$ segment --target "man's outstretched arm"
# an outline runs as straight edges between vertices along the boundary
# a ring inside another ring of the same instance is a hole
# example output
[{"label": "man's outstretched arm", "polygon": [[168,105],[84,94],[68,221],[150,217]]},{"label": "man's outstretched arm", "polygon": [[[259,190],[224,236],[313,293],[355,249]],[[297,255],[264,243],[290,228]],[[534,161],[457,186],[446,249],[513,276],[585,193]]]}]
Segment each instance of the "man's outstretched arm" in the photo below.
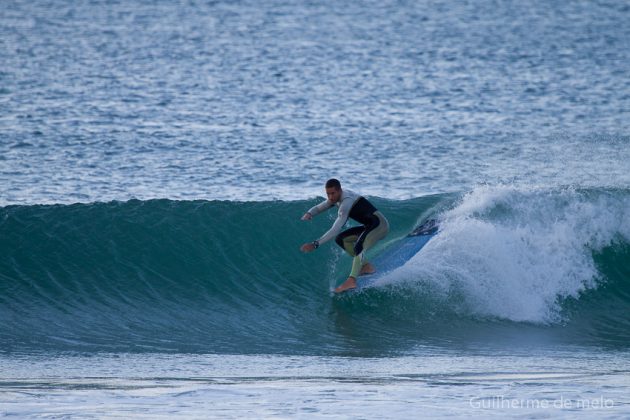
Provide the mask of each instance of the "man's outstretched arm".
[{"label": "man's outstretched arm", "polygon": [[321,213],[322,212],[327,210],[333,206],[334,206],[334,204],[327,200],[315,206],[314,206],[310,209],[302,216],[301,220],[310,220],[315,216]]}]

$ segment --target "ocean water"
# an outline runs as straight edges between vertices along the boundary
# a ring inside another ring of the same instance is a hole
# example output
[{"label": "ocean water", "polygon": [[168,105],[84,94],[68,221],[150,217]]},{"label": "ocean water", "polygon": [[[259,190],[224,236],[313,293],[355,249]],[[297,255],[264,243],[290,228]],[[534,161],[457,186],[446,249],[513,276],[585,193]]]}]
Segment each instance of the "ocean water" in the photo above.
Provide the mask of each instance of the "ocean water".
[{"label": "ocean water", "polygon": [[[622,1],[443,2],[439,1],[81,1],[7,0],[0,9],[0,416],[12,418],[402,418],[417,417],[626,418],[630,416],[630,159],[630,5]],[[323,182],[337,176],[343,185],[368,196],[390,221],[391,232],[371,253],[375,255],[429,217],[440,219],[441,232],[404,266],[384,277],[376,286],[351,296],[335,296],[330,292],[348,273],[351,260],[330,243],[311,254],[300,254],[299,245],[316,238],[333,224],[334,212],[303,223],[301,215],[324,196]]]}]

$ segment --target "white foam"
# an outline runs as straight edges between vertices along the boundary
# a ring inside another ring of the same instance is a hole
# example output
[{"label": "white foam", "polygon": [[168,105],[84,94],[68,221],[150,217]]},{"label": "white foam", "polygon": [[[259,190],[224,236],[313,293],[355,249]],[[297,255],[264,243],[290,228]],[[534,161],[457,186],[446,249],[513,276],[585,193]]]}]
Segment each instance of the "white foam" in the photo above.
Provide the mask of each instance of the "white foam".
[{"label": "white foam", "polygon": [[624,192],[586,192],[568,188],[559,190],[536,188],[525,189],[507,186],[494,187],[480,186],[464,196],[459,204],[445,214],[440,233],[427,246],[396,274],[398,281],[411,279],[413,287],[430,287],[461,299],[461,309],[476,315],[537,323],[552,323],[560,321],[560,301],[568,296],[578,298],[584,290],[596,287],[604,280],[598,271],[592,254],[615,240],[627,241],[630,236],[630,200]]}]

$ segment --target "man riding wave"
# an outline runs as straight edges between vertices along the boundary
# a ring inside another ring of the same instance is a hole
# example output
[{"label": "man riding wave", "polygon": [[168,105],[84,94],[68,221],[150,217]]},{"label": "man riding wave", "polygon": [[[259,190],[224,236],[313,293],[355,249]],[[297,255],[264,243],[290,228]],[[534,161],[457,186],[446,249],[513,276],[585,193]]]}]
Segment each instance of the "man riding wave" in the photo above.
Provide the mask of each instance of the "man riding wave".
[{"label": "man riding wave", "polygon": [[[364,197],[354,192],[341,188],[340,182],[336,179],[330,179],[325,183],[325,188],[328,199],[310,209],[302,216],[302,220],[310,220],[315,216],[335,206],[338,206],[338,215],[332,227],[317,240],[303,244],[300,248],[302,252],[311,252],[334,237],[337,244],[353,257],[352,269],[347,280],[334,290],[339,293],[356,287],[356,280],[359,275],[375,273],[375,268],[365,257],[365,252],[386,236],[389,231],[389,223],[383,214],[379,211]],[[341,232],[349,217],[362,225],[353,227]]]}]

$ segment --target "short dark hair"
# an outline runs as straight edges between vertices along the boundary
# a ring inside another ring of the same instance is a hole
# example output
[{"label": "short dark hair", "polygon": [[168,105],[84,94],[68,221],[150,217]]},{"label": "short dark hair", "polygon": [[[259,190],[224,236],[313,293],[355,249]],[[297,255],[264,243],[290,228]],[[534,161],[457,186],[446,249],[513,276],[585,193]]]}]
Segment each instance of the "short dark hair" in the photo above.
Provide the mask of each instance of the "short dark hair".
[{"label": "short dark hair", "polygon": [[334,178],[332,178],[328,180],[325,185],[325,188],[332,188],[341,189],[341,185],[340,181]]}]

